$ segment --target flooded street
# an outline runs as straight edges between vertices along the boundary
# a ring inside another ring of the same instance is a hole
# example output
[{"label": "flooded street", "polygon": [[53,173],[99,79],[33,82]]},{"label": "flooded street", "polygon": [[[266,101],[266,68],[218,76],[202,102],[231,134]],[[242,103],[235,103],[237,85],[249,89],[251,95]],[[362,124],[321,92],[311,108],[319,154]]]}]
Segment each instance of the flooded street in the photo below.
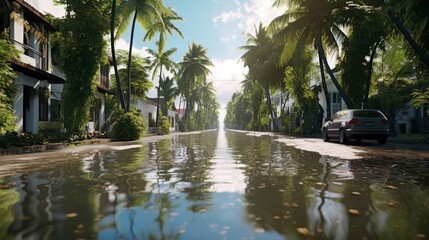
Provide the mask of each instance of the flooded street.
[{"label": "flooded street", "polygon": [[[290,146],[272,136],[228,131],[212,131],[195,134],[179,135],[157,141],[93,151],[53,164],[42,158],[29,168],[21,167],[9,170],[9,175],[3,169],[0,175],[0,239],[307,239],[429,239],[429,159],[396,157],[344,158],[323,155]],[[327,142],[334,147],[343,145]]]}]

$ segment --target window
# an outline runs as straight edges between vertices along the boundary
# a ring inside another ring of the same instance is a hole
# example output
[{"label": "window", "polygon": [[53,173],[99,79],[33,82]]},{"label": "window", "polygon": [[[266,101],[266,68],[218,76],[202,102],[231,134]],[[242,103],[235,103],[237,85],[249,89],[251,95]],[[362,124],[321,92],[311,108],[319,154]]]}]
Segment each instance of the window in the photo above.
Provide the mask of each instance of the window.
[{"label": "window", "polygon": [[331,112],[334,113],[342,109],[341,102],[341,97],[339,93],[333,92],[334,93],[330,93],[330,98],[331,104],[330,102]]},{"label": "window", "polygon": [[48,121],[49,119],[49,114],[48,116],[49,110],[48,102],[49,96],[49,91],[47,88],[43,87],[39,87],[39,121]]},{"label": "window", "polygon": [[52,99],[51,100],[51,121],[60,121],[60,100]]},{"label": "window", "polygon": [[109,78],[110,66],[108,65],[101,65],[100,70],[100,85],[105,86],[103,87],[109,88]]},{"label": "window", "polygon": [[155,127],[155,122],[153,118],[153,114],[150,112],[148,116],[149,126],[150,127]]}]

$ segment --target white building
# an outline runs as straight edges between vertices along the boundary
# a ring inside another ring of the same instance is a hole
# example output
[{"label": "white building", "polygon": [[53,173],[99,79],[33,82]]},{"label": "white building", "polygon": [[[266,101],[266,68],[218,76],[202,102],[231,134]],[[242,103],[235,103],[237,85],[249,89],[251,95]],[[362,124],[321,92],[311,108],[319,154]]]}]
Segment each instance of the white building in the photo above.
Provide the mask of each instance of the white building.
[{"label": "white building", "polygon": [[[157,99],[155,98],[148,98],[145,100],[140,100],[139,98],[137,105],[137,109],[141,114],[144,117],[145,121],[148,125],[148,132],[156,132],[157,103]],[[167,116],[170,122],[170,131],[176,131],[176,126],[177,122],[176,117],[177,113],[174,111],[170,109],[168,109],[168,116]],[[162,104],[164,104],[163,98],[160,98],[160,103],[159,112],[161,112],[161,108]],[[161,123],[158,123],[158,127],[159,125]]]},{"label": "white building", "polygon": [[[18,89],[14,104],[14,108],[17,119],[16,124],[16,130],[18,133],[27,132],[37,133],[41,122],[60,120],[60,101],[65,81],[65,76],[56,67],[52,65],[51,56],[51,51],[50,34],[56,30],[43,15],[39,11],[23,0],[14,0],[12,1],[4,1],[4,6],[8,9],[2,9],[2,12],[8,13],[0,15],[0,30],[9,29],[10,40],[14,43],[17,49],[21,51],[20,58],[11,61],[12,68],[16,71],[17,76],[14,82]],[[97,87],[96,101],[91,109],[91,119],[88,125],[88,132],[101,131],[106,128],[106,119],[104,111],[105,101],[105,94],[113,94],[109,88],[109,78],[110,66],[106,65],[100,67],[99,80]]]}]

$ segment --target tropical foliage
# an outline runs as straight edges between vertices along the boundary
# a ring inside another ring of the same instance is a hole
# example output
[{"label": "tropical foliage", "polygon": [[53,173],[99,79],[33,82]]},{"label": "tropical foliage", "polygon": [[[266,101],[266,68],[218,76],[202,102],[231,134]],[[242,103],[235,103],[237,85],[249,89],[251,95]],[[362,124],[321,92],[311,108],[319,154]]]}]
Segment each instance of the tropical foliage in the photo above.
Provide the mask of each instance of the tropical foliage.
[{"label": "tropical foliage", "polygon": [[18,51],[11,42],[5,39],[0,38],[0,136],[8,132],[11,132],[15,130],[15,118],[14,113],[13,104],[17,90],[14,84],[14,79],[16,75],[10,65],[10,60],[18,58]]},{"label": "tropical foliage", "polygon": [[64,119],[64,126],[69,133],[80,135],[84,133],[85,127],[89,120],[89,109],[92,97],[95,90],[95,86],[94,77],[99,69],[106,47],[106,43],[103,38],[108,32],[109,29],[108,22],[110,14],[110,3],[103,1],[92,1],[84,2],[77,0],[61,0],[60,3],[64,4],[67,12],[64,20],[62,20],[59,26],[61,31],[60,53],[62,66],[61,67],[67,78],[62,96],[62,108]]},{"label": "tropical foliage", "polygon": [[146,133],[147,127],[141,114],[136,111],[131,111],[127,112],[120,110],[117,114],[116,120],[112,127],[111,136],[112,139],[120,141],[124,141],[137,140],[142,137]]},{"label": "tropical foliage", "polygon": [[[225,118],[225,126],[233,128],[258,130],[262,126],[264,117],[270,117],[270,125],[281,123],[299,128],[305,134],[317,132],[323,118],[317,97],[320,87],[309,80],[316,80],[323,90],[325,103],[332,102],[326,81],[331,80],[347,108],[380,108],[388,115],[393,133],[397,112],[411,101],[414,107],[427,106],[428,71],[428,15],[423,11],[424,0],[402,1],[397,0],[379,1],[364,0],[360,1],[308,0],[275,0],[273,7],[287,6],[287,10],[271,22],[267,29],[260,25],[253,34],[245,33],[248,44],[239,48],[245,51],[241,59],[249,69],[241,91],[234,94],[227,106],[227,114]],[[273,104],[270,101],[269,93],[278,93],[287,92],[294,102],[293,108],[284,115],[284,103],[280,108],[282,121],[277,122]],[[268,108],[267,115],[263,116],[259,94],[262,87],[266,96],[265,102]],[[312,72],[314,58],[318,61],[319,75]],[[332,70],[328,58],[337,59],[337,65]],[[332,116],[331,104],[326,105],[326,116]],[[297,115],[299,120],[294,123],[293,114]],[[278,75],[276,69],[280,69],[284,75]],[[317,54],[317,58],[312,57],[313,49]]]},{"label": "tropical foliage", "polygon": [[[207,80],[207,76],[211,73],[209,67],[213,66],[212,61],[206,56],[207,49],[199,44],[194,43],[188,47],[188,50],[183,58],[183,61],[179,63],[179,67],[177,83],[180,94],[183,100],[185,112],[184,115],[184,123],[188,131],[201,129],[214,128],[218,126],[218,120],[213,119],[219,117],[218,110],[220,107],[214,96],[214,89]],[[207,118],[208,114],[211,114],[211,119]]]}]

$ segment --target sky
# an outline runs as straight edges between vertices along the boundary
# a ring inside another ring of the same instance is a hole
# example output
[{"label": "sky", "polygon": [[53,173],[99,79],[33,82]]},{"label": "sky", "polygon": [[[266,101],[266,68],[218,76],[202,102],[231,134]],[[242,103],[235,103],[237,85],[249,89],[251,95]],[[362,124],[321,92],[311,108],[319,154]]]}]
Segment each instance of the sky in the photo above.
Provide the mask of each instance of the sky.
[{"label": "sky", "polygon": [[[192,43],[200,44],[207,49],[207,55],[211,60],[214,66],[210,68],[211,73],[208,77],[208,81],[213,81],[215,87],[218,100],[222,107],[220,113],[221,123],[225,114],[225,106],[230,99],[233,93],[240,90],[240,82],[243,80],[247,70],[239,59],[245,53],[238,47],[246,45],[246,39],[244,32],[253,33],[261,21],[265,26],[274,18],[283,13],[285,9],[278,9],[272,7],[274,0],[164,0],[165,5],[174,9],[185,20],[174,23],[182,33],[184,37],[183,39],[176,34],[167,37],[166,49],[174,47],[178,49],[172,59],[177,62],[182,61],[184,55]],[[156,38],[150,41],[144,42],[142,41],[145,31],[141,28],[137,26],[134,38],[134,44],[133,53],[143,56],[147,56],[146,48],[156,49],[154,43]],[[64,9],[60,6],[54,6],[52,0],[27,0],[28,3],[43,13],[48,12],[56,16],[61,17],[64,13]],[[116,42],[116,48],[128,50],[130,37],[130,29]],[[150,91],[147,97],[155,97],[155,91]]]}]

